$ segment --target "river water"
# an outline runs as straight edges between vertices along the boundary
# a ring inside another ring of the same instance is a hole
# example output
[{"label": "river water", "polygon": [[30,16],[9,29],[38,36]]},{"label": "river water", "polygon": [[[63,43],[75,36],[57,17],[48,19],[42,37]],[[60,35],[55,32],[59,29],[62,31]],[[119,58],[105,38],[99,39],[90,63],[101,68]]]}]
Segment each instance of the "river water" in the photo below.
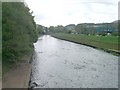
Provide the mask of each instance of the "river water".
[{"label": "river water", "polygon": [[118,86],[118,57],[110,54],[103,51],[99,50],[86,46],[70,42],[62,40],[57,39],[48,35],[43,35],[45,36],[40,37],[36,43],[34,43],[35,48],[35,52],[32,70],[32,74],[31,79],[32,83],[35,82],[37,83],[37,88],[117,88]]}]

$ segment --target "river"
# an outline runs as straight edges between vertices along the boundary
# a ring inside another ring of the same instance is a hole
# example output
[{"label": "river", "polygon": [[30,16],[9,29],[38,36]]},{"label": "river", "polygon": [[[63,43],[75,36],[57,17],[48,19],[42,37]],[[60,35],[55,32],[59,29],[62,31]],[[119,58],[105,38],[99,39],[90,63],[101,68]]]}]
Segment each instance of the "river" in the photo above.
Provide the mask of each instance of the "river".
[{"label": "river", "polygon": [[95,49],[91,47],[86,46],[70,42],[54,38],[49,35],[45,35],[41,37],[40,37],[36,43],[34,43],[35,48],[35,52],[34,59],[32,65],[32,72],[31,79],[32,83],[35,82],[37,83],[37,87],[35,88],[118,88],[118,56],[115,56],[100,50]]}]

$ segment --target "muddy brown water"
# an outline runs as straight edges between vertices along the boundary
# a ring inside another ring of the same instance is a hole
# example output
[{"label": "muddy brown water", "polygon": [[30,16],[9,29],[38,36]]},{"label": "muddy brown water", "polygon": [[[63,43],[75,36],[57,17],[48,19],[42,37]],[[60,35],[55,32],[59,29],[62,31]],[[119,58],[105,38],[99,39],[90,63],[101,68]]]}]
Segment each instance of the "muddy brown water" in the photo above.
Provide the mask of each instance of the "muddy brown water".
[{"label": "muddy brown water", "polygon": [[35,48],[35,52],[34,59],[32,65],[31,84],[31,86],[33,85],[32,83],[36,82],[34,83],[38,84],[34,86],[37,88],[117,88],[118,86],[118,56],[115,56],[100,50],[99,50],[86,46],[70,42],[54,38],[49,35],[45,35],[41,37],[40,37],[36,43],[34,43]]}]

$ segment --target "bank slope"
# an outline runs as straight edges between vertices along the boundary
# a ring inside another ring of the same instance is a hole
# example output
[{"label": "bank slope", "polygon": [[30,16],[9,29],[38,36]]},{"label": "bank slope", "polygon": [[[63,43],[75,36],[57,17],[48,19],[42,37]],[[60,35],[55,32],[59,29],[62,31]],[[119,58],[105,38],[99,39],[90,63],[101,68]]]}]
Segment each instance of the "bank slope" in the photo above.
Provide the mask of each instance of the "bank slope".
[{"label": "bank slope", "polygon": [[81,44],[89,46],[95,48],[101,49],[105,51],[116,55],[120,55],[120,52],[118,48],[119,44],[118,41],[118,37],[116,36],[100,36],[90,35],[92,36],[86,35],[80,35],[72,34],[58,33],[54,33],[56,34],[51,34],[52,36],[57,38],[70,41]]}]

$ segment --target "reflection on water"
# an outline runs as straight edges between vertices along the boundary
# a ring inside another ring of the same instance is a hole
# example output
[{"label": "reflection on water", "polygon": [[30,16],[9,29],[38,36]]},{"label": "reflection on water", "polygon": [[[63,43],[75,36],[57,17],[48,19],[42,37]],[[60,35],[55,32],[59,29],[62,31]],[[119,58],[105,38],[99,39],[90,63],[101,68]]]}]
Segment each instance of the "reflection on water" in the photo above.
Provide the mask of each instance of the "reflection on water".
[{"label": "reflection on water", "polygon": [[86,87],[91,88],[117,88],[118,86],[118,57],[89,47],[83,45],[77,44],[70,42],[57,39],[52,37],[48,35],[46,35],[39,38],[37,43],[34,44],[35,48],[35,59],[33,62],[32,74],[32,78],[31,80],[37,84],[37,88],[88,88]]}]

